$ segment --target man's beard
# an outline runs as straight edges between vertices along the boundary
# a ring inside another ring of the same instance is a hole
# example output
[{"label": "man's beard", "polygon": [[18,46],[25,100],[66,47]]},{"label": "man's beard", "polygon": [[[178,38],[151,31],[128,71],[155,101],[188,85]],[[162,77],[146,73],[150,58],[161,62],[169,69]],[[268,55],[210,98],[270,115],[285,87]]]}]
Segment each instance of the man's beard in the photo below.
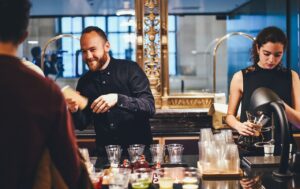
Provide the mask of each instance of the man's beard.
[{"label": "man's beard", "polygon": [[108,58],[107,53],[103,53],[105,54],[100,58],[99,62],[101,65],[101,67],[107,62]]},{"label": "man's beard", "polygon": [[98,60],[100,61],[97,61],[96,65],[93,65],[87,64],[90,70],[91,71],[93,72],[101,70],[101,69],[106,62],[107,62],[108,58],[107,53],[103,53],[105,54]]}]

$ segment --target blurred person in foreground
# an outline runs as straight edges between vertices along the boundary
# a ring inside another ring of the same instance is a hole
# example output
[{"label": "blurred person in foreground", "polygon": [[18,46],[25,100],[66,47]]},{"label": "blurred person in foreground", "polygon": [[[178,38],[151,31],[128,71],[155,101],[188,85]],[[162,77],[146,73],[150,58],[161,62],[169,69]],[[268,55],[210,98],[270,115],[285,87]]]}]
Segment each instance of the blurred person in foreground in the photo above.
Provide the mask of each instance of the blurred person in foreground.
[{"label": "blurred person in foreground", "polygon": [[[46,79],[34,71],[25,66],[17,56],[18,46],[24,41],[27,36],[27,29],[31,4],[28,0],[1,0],[0,5],[0,46],[0,86],[1,90],[0,95],[0,126],[1,128],[0,141],[1,154],[0,159],[1,175],[0,184],[1,188],[7,188],[11,189],[40,188],[41,184],[45,187],[45,183],[39,183],[42,179],[47,179],[49,175],[43,175],[47,171],[42,171],[41,167],[46,166],[40,164],[41,161],[49,163],[51,158],[51,169],[45,169],[53,173],[54,169],[57,176],[61,178],[59,185],[68,188],[77,188],[81,186],[80,182],[81,174],[86,171],[80,169],[80,160],[72,126],[71,117],[68,112],[62,95],[59,88],[52,82]],[[56,182],[50,178],[49,184]],[[47,155],[49,161],[44,160]]]},{"label": "blurred person in foreground", "polygon": [[110,44],[104,31],[97,27],[91,26],[84,29],[81,36],[80,42],[83,60],[89,68],[89,71],[79,79],[76,90],[82,95],[88,98],[88,106],[82,110],[78,109],[78,104],[73,99],[67,99],[69,110],[73,112],[73,116],[76,127],[81,130],[85,129],[92,122],[96,133],[96,143],[99,156],[106,156],[105,146],[113,144],[122,146],[123,151],[126,155],[128,145],[133,144],[140,144],[149,145],[153,142],[149,119],[155,112],[155,105],[148,78],[136,62],[125,60],[112,58],[109,54]]}]

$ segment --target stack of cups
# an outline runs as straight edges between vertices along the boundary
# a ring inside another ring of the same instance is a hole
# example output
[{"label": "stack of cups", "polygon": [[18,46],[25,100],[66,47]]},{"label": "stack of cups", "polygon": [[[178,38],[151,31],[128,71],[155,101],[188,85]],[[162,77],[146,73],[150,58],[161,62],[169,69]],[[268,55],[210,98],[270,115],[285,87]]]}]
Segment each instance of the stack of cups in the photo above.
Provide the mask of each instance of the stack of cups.
[{"label": "stack of cups", "polygon": [[239,170],[240,162],[238,150],[237,145],[233,143],[232,136],[232,132],[224,131],[216,135],[213,135],[210,129],[201,129],[200,141],[198,142],[199,154],[199,161],[198,165],[201,173],[209,172],[213,172],[217,173],[226,171],[227,172],[233,172],[237,173]]}]

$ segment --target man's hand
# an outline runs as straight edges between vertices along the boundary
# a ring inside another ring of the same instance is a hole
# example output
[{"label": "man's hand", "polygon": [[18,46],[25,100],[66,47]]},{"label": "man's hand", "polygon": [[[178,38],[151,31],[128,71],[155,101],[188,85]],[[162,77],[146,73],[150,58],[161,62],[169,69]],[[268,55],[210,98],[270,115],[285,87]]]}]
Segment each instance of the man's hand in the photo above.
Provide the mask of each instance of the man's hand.
[{"label": "man's hand", "polygon": [[70,98],[67,98],[66,101],[68,109],[73,113],[77,112],[78,111],[79,105],[78,106],[77,102]]},{"label": "man's hand", "polygon": [[112,94],[103,95],[94,100],[94,101],[91,105],[91,109],[92,109],[94,113],[102,113],[106,112],[117,103],[118,99],[118,95],[114,93],[110,93]]}]

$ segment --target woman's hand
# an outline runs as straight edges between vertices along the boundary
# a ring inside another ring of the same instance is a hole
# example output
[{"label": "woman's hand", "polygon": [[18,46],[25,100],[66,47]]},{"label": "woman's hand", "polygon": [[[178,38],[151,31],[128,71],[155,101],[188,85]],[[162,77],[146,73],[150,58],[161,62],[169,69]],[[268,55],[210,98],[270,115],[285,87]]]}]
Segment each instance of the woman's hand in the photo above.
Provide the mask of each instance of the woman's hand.
[{"label": "woman's hand", "polygon": [[256,176],[253,178],[242,178],[240,181],[241,187],[244,189],[251,189],[262,188],[262,185],[260,176]]},{"label": "woman's hand", "polygon": [[240,123],[236,128],[236,129],[240,135],[249,136],[253,136],[254,134],[253,124],[251,122],[247,121],[247,122]]}]

